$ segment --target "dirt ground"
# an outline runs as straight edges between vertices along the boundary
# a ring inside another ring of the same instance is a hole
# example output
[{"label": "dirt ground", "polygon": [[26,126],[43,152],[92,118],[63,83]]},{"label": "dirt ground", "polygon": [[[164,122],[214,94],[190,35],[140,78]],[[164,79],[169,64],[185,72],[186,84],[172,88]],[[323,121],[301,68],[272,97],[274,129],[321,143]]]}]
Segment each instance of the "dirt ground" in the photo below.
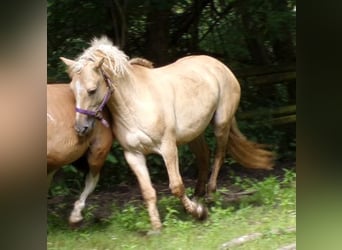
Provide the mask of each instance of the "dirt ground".
[{"label": "dirt ground", "polygon": [[[99,187],[88,197],[86,206],[95,206],[96,208],[93,212],[94,221],[89,223],[95,223],[109,217],[112,212],[112,203],[114,203],[121,207],[129,202],[138,202],[142,204],[142,196],[137,181],[134,180],[129,183],[121,183],[105,187],[101,186],[101,180],[99,183]],[[262,180],[269,176],[276,176],[281,179],[284,175],[286,169],[291,169],[295,170],[297,164],[292,160],[283,160],[278,162],[272,171],[253,170],[244,168],[236,164],[229,166],[222,166],[219,176],[218,183],[218,188],[225,188],[229,190],[229,197],[234,199],[234,194],[243,191],[234,186],[234,181],[230,173],[241,178],[252,178],[258,180]],[[47,204],[48,213],[53,213],[59,216],[64,217],[66,221],[73,206],[81,191],[75,190],[74,194],[63,196],[48,197]],[[172,195],[168,187],[168,180],[163,180],[159,181],[152,178],[153,184],[157,192],[158,197]],[[196,178],[194,178],[194,173],[183,173],[183,180],[186,188],[187,187],[195,188]]]}]

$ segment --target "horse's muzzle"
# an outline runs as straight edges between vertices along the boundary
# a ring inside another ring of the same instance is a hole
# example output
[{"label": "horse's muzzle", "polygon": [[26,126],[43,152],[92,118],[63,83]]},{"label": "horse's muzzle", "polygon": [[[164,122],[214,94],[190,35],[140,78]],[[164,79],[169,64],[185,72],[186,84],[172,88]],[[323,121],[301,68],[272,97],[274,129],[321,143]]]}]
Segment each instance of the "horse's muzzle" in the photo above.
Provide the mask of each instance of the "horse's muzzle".
[{"label": "horse's muzzle", "polygon": [[94,119],[87,119],[84,121],[80,122],[76,122],[74,128],[76,132],[79,136],[84,136],[90,133],[94,126]]},{"label": "horse's muzzle", "polygon": [[84,136],[89,133],[89,129],[90,130],[88,126],[81,126],[75,125],[74,127],[76,131],[76,133],[80,136]]}]

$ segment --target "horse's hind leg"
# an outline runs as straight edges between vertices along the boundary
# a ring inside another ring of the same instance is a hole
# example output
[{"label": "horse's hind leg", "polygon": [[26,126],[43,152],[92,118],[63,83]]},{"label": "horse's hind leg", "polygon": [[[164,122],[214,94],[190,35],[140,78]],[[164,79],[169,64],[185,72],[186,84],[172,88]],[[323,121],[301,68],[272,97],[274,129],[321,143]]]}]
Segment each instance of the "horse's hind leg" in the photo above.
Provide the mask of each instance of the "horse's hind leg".
[{"label": "horse's hind leg", "polygon": [[195,189],[195,191],[194,195],[198,197],[204,196],[206,192],[206,184],[208,179],[209,165],[209,159],[210,155],[208,146],[203,135],[204,134],[202,134],[194,140],[193,141],[189,143],[189,147],[191,151],[192,151],[196,158],[196,164],[198,168],[198,177]]},{"label": "horse's hind leg", "polygon": [[156,192],[152,185],[148,170],[146,164],[146,159],[144,155],[140,153],[136,153],[125,151],[125,158],[130,167],[136,176],[138,180],[143,197],[147,207],[153,231],[149,233],[154,233],[158,232],[162,226],[160,219],[159,214],[156,203],[157,203],[157,199]]},{"label": "horse's hind leg", "polygon": [[86,177],[85,182],[85,187],[78,200],[74,203],[74,208],[69,218],[70,225],[75,225],[83,219],[82,214],[82,210],[84,209],[87,197],[93,192],[98,182],[101,170],[103,166],[111,147],[112,143],[112,136],[110,132],[108,136],[104,133],[101,133],[95,136],[96,140],[92,141],[92,142],[88,150],[87,155],[85,155],[79,159],[74,163],[84,171],[88,165],[89,167],[89,171]]},{"label": "horse's hind leg", "polygon": [[172,194],[179,198],[187,212],[194,216],[195,218],[200,219],[205,219],[208,213],[207,209],[200,204],[196,202],[189,199],[185,192],[185,188],[179,171],[178,156],[178,152],[177,147],[175,141],[170,138],[164,139],[164,143],[161,146],[160,150],[166,166],[169,178],[169,184]]},{"label": "horse's hind leg", "polygon": [[226,154],[229,134],[231,126],[231,119],[233,119],[229,116],[230,112],[220,112],[222,113],[216,115],[214,122],[214,132],[216,139],[216,148],[212,171],[208,184],[208,193],[209,197],[214,191],[215,193],[217,186],[217,180],[219,172],[224,160]]}]

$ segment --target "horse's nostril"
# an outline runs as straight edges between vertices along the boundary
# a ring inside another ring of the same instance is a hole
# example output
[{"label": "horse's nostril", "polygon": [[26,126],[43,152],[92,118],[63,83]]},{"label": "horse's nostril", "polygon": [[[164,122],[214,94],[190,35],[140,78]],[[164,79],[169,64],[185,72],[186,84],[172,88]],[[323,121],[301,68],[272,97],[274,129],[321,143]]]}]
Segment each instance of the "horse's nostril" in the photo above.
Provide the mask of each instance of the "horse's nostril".
[{"label": "horse's nostril", "polygon": [[81,136],[85,134],[88,130],[88,126],[79,126],[75,125],[74,127],[78,135],[82,135]]},{"label": "horse's nostril", "polygon": [[88,126],[84,126],[82,132],[85,133],[88,131]]}]

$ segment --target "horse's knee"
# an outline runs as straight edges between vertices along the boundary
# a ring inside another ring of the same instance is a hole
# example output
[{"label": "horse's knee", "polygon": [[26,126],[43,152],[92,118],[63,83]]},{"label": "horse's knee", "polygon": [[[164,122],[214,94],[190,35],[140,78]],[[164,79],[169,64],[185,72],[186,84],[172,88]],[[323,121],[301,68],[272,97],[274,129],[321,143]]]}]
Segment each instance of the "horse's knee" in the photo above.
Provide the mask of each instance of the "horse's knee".
[{"label": "horse's knee", "polygon": [[184,195],[185,191],[184,185],[183,184],[171,185],[170,183],[170,187],[172,194],[176,196],[177,197],[182,197]]},{"label": "horse's knee", "polygon": [[142,195],[146,203],[150,203],[151,202],[155,203],[157,200],[156,192],[153,188],[151,189],[142,189]]}]

